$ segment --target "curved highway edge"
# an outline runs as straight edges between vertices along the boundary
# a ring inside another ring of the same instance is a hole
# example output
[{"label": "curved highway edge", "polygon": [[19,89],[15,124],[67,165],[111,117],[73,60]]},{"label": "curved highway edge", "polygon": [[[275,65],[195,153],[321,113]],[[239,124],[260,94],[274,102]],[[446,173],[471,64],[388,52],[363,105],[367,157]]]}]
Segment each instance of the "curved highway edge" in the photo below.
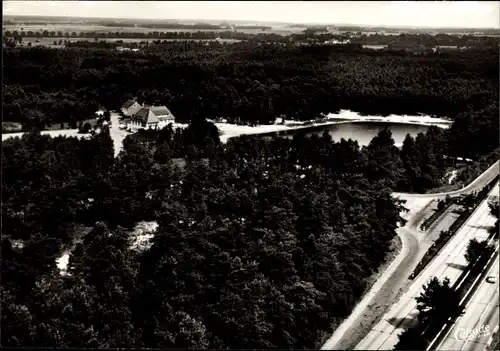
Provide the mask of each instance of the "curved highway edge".
[{"label": "curved highway edge", "polygon": [[[415,227],[418,224],[416,218],[423,217],[424,211],[428,208],[431,201],[449,196],[453,196],[470,193],[481,189],[499,174],[499,161],[496,162],[469,184],[465,187],[459,190],[444,193],[424,194],[393,193],[393,197],[409,201],[413,199],[430,200],[415,213],[408,218],[407,228],[403,227],[398,228],[397,233],[401,240],[402,246],[401,250],[384,272],[368,291],[362,299],[356,306],[350,316],[342,322],[329,339],[325,342],[321,348],[323,350],[348,349],[353,347],[359,342],[358,338],[366,336],[355,335],[351,329],[359,323],[358,319],[369,309],[373,299],[382,289],[394,292],[394,294],[402,290],[411,272],[416,259],[420,256],[419,243],[420,239]],[[382,317],[386,310],[379,310],[377,314],[371,322],[375,325]]]}]

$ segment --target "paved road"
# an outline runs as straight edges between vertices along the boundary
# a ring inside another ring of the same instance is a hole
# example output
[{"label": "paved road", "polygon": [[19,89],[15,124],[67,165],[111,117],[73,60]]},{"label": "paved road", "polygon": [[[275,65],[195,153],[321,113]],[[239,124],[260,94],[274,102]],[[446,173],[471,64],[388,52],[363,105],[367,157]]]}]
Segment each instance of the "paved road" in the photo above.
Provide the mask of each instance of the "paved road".
[{"label": "paved road", "polygon": [[[357,305],[351,314],[335,331],[330,339],[320,348],[324,350],[345,349],[349,349],[355,346],[357,342],[365,335],[370,326],[362,326],[360,322],[369,323],[376,323],[380,318],[380,314],[383,314],[392,301],[394,301],[401,292],[399,288],[394,288],[404,286],[408,277],[418,262],[419,244],[415,234],[406,228],[399,228],[397,232],[402,242],[402,250],[383,274],[383,278],[378,279],[371,288]],[[378,311],[375,313],[370,313],[373,311]]]},{"label": "paved road", "polygon": [[[435,276],[442,278],[446,277],[450,278],[452,284],[456,281],[467,263],[464,256],[467,245],[470,239],[475,238],[482,241],[488,237],[488,228],[494,224],[495,220],[490,211],[487,200],[484,200],[465,224],[419,276],[411,283],[408,289],[401,298],[390,310],[383,318],[355,348],[359,350],[392,350],[398,341],[399,334],[405,329],[415,325],[417,313],[415,297],[421,293],[423,284],[427,283],[429,279]],[[497,189],[496,185],[489,195],[496,195]]]},{"label": "paved road", "polygon": [[[402,213],[402,217],[408,221],[407,226],[398,228],[397,233],[401,240],[402,244],[402,248],[399,254],[357,305],[351,314],[335,331],[330,338],[321,348],[325,350],[342,349],[349,349],[354,347],[370,329],[370,324],[376,324],[385,311],[388,307],[401,293],[400,289],[405,286],[408,277],[425,251],[419,245],[419,240],[423,236],[416,231],[417,224],[426,217],[431,205],[431,199],[425,198],[421,199],[417,198],[410,198],[404,206],[410,210],[406,213]],[[369,325],[361,325],[362,321]]]},{"label": "paved road", "polygon": [[412,194],[398,193],[394,193],[394,196],[399,197],[406,199],[413,198],[421,198],[438,199],[446,197],[447,195],[452,196],[469,193],[475,191],[482,189],[486,185],[499,173],[499,161],[497,161],[491,167],[472,182],[468,186],[464,188],[459,190],[446,193],[426,194]]},{"label": "paved road", "polygon": [[[439,350],[476,351],[482,351],[486,350],[487,344],[495,328],[499,322],[499,288],[498,283],[488,283],[484,278],[467,307],[464,314],[459,318],[448,335],[437,348]],[[474,337],[467,338],[467,330],[478,330],[483,326],[488,326],[490,332]],[[486,276],[494,275],[499,276],[499,266],[498,261],[491,268]]]}]

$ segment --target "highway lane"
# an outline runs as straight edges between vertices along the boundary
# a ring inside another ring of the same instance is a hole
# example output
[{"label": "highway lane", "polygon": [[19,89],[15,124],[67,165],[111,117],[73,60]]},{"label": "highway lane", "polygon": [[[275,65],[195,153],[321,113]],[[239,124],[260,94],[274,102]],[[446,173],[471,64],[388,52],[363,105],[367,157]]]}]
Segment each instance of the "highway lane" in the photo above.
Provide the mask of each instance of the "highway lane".
[{"label": "highway lane", "polygon": [[[368,334],[356,347],[356,349],[388,350],[393,349],[397,342],[399,334],[405,329],[414,325],[417,322],[415,318],[417,314],[415,297],[421,294],[423,284],[427,283],[431,277],[436,276],[441,278],[448,277],[452,284],[457,280],[467,263],[464,256],[467,245],[470,239],[475,238],[482,241],[488,237],[488,228],[494,224],[495,220],[491,213],[486,199],[479,206],[462,228],[458,232],[447,244],[420,275],[411,284],[406,292],[401,298],[389,311],[384,317]],[[496,195],[497,188],[496,185],[490,193],[490,195]]]},{"label": "highway lane", "polygon": [[[481,351],[485,350],[492,333],[499,322],[499,289],[498,282],[494,283],[488,283],[484,278],[468,305],[463,315],[458,318],[455,324],[447,336],[437,348],[439,350]],[[467,330],[479,330],[487,326],[489,332],[475,337],[467,338]],[[499,276],[499,266],[498,261],[489,269],[487,276],[494,275]]]}]

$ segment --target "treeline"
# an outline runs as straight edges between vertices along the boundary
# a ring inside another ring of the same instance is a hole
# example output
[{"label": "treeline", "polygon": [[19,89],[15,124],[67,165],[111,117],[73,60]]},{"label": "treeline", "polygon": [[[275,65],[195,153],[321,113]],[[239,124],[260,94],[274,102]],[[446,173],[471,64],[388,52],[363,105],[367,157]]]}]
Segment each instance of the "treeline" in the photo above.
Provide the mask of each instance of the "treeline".
[{"label": "treeline", "polygon": [[[402,206],[391,197],[392,180],[370,170],[373,163],[389,171],[395,170],[391,160],[395,145],[389,133],[384,132],[363,152],[354,141],[333,142],[330,136],[290,139],[278,138],[268,141],[245,137],[232,140],[222,148],[210,127],[194,122],[183,134],[165,128],[160,139],[146,147],[130,138],[125,139],[124,149],[115,160],[110,136],[103,132],[88,140],[42,136],[35,132],[2,143],[3,176],[2,243],[2,345],[6,346],[234,348],[315,348],[320,346],[339,322],[348,315],[366,288],[366,281],[387,256]],[[139,220],[157,220],[159,228],[149,249],[133,250],[130,229]],[[54,261],[66,250],[70,253],[67,275],[61,277]],[[174,167],[171,151],[183,146],[187,160],[184,168]]]},{"label": "treeline", "polygon": [[113,22],[106,23],[98,23],[97,25],[112,27],[140,27],[145,28],[168,29],[190,29],[207,30],[211,30],[224,29],[219,25],[204,23],[187,24],[175,23],[142,23],[138,25],[137,23]]},{"label": "treeline", "polygon": [[[270,29],[266,27],[246,27],[238,26],[231,30],[216,26],[218,28],[201,28],[193,27],[179,28],[179,31],[140,31],[136,32],[130,31],[89,32],[37,31],[3,31],[3,38],[13,38],[17,40],[24,38],[80,38],[92,39],[117,38],[140,39],[164,39],[187,40],[201,40],[218,38],[261,42],[260,41],[285,43],[290,42],[314,42],[321,43],[333,39],[341,41],[349,40],[353,43],[361,45],[395,45],[401,47],[412,47],[422,45],[429,48],[440,46],[452,46],[472,48],[494,48],[499,46],[499,38],[495,36],[459,35],[440,34],[434,35],[418,33],[396,34],[387,34],[377,33],[371,34],[346,32],[340,33],[331,33],[314,29],[295,34],[261,33],[247,33],[238,30],[254,29],[264,31]],[[195,31],[182,31],[182,29],[202,29]],[[214,29],[210,31],[201,31],[204,29]],[[165,27],[149,27],[161,29]],[[179,27],[171,27],[176,30]]]},{"label": "treeline", "polygon": [[[51,96],[59,94],[74,95],[74,105],[87,101],[95,101],[109,109],[118,109],[126,99],[136,96],[167,105],[182,123],[195,119],[223,117],[233,122],[256,124],[274,123],[276,116],[284,115],[291,119],[309,120],[321,114],[345,109],[375,115],[423,113],[463,120],[456,127],[456,137],[462,141],[472,123],[481,134],[457,146],[477,144],[477,140],[491,140],[490,133],[497,133],[498,118],[493,113],[498,100],[498,48],[490,50],[476,50],[421,57],[409,56],[403,53],[380,52],[375,50],[364,50],[358,47],[328,46],[297,47],[292,44],[274,45],[244,42],[224,45],[220,43],[175,42],[145,47],[138,53],[121,53],[109,50],[74,48],[60,50],[36,47],[4,49],[4,95],[10,95],[10,102],[4,103],[4,120],[29,126],[32,121],[26,112],[55,104]],[[22,114],[12,114],[15,102],[21,107]],[[45,123],[55,123],[54,118],[45,118]],[[39,99],[34,99],[28,94],[38,94]]]},{"label": "treeline", "polygon": [[[13,38],[17,40],[24,38],[81,38],[94,39],[113,38],[136,39],[165,39],[192,40],[215,39],[215,38],[251,41],[287,42],[290,40],[287,36],[279,34],[263,32],[262,33],[248,33],[235,30],[227,30],[222,29],[215,31],[180,31],[171,32],[155,31],[125,32],[121,31],[97,32],[74,32],[52,31],[35,32],[31,31],[4,31],[3,38]],[[260,29],[264,31],[266,28],[245,28],[248,29]]]},{"label": "treeline", "polygon": [[349,39],[353,43],[364,45],[395,45],[401,47],[412,47],[422,45],[429,48],[440,46],[475,47],[488,47],[493,48],[499,46],[499,36],[456,35],[440,34],[433,35],[420,33],[416,34],[411,33],[399,34],[375,33],[371,34],[346,32],[342,33],[329,33],[325,30],[315,29],[311,29],[299,34],[292,34],[290,37],[291,40],[298,41],[310,40],[320,42],[334,39],[340,41]]},{"label": "treeline", "polygon": [[[386,164],[372,162],[365,170],[366,174],[374,176],[370,180],[378,180],[383,179],[390,182],[390,186],[394,191],[423,193],[443,185],[446,180],[445,175],[450,164],[444,160],[443,155],[454,153],[453,146],[448,146],[450,138],[449,131],[433,126],[425,133],[419,133],[415,138],[408,134],[405,139],[401,148],[392,147],[389,154],[376,156],[388,158]],[[173,158],[209,158],[213,156],[218,144],[205,139],[204,135],[210,130],[210,139],[218,140],[218,131],[207,122],[196,122],[196,130],[200,130],[201,136],[197,137],[192,136],[192,130],[174,132],[169,126],[161,132],[151,131],[142,131],[131,137],[147,147],[155,145],[167,135],[174,135],[172,143],[168,145],[168,149]],[[304,143],[308,145],[301,149],[301,154],[288,153],[286,158],[289,168],[293,169],[296,159],[314,166],[319,165],[327,169],[331,168],[334,163],[340,161],[326,155],[327,151],[321,149],[322,142],[314,136],[310,139],[305,137],[305,131],[300,131],[293,138],[293,145]],[[482,155],[477,162],[483,171],[494,163],[500,156],[498,146],[492,145],[489,149],[478,147],[466,151],[468,155]],[[259,153],[264,153],[262,157],[272,158],[272,148],[264,141],[259,141],[260,137],[256,136],[247,140],[248,145],[242,148],[251,148],[262,149]],[[393,143],[390,131],[385,128],[373,139],[372,143],[378,143],[389,144]],[[367,158],[370,151],[370,145],[362,150]],[[321,139],[329,140],[329,136],[325,133]],[[463,179],[469,182],[472,178]],[[191,145],[186,149],[185,144]],[[245,150],[241,155],[246,155]]]},{"label": "treeline", "polygon": [[[70,128],[77,128],[77,123],[93,117],[99,106],[97,96],[76,94],[70,89],[72,88],[48,91],[44,91],[35,85],[22,87],[20,84],[9,85],[4,91],[3,100],[3,119],[5,121],[22,123],[24,131],[32,128],[43,129],[52,125],[68,124]],[[29,74],[29,70],[23,74]]]}]

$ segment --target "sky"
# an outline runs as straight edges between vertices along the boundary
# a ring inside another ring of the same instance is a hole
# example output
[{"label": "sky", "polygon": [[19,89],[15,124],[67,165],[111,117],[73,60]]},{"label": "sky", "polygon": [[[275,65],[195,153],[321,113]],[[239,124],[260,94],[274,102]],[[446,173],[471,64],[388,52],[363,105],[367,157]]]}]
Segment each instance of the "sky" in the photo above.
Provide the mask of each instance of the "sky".
[{"label": "sky", "polygon": [[35,1],[23,1],[5,0],[3,4],[3,15],[30,15],[121,18],[165,19],[241,20],[246,21],[308,23],[347,24],[379,26],[442,27],[461,28],[500,28],[500,2],[496,1],[332,1]]}]

